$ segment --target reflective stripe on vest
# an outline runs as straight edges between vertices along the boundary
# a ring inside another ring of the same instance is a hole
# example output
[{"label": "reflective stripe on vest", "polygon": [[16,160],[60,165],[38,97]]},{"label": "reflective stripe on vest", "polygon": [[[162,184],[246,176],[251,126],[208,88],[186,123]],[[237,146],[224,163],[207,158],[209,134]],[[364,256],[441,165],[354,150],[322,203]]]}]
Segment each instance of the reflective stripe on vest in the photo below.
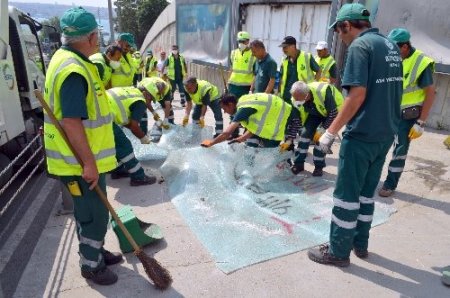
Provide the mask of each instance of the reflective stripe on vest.
[{"label": "reflective stripe on vest", "polygon": [[331,67],[335,64],[335,60],[334,59],[331,55],[325,58],[321,58],[317,56],[315,59],[321,68],[322,72],[321,73],[321,81],[329,82],[330,76],[330,71]]},{"label": "reflective stripe on vest", "polygon": [[108,99],[112,110],[114,114],[114,120],[116,124],[121,125],[125,125],[129,123],[129,119],[131,114],[130,107],[132,104],[138,101],[143,101],[145,104],[145,99],[143,95],[140,90],[134,87],[115,87],[117,88],[112,88],[106,91],[108,95]]},{"label": "reflective stripe on vest", "polygon": [[[311,68],[311,53],[305,53],[302,51],[298,57],[296,61],[297,73],[297,80],[304,81],[302,82],[308,83],[313,82],[315,78],[314,77],[313,72]],[[283,59],[282,64],[282,79],[281,83],[280,94],[283,96],[286,85],[287,80],[288,64],[288,57]]]},{"label": "reflective stripe on vest", "polygon": [[133,59],[130,54],[131,53],[126,53],[128,54],[125,54],[128,60],[127,61],[123,55],[122,56],[120,60],[119,60],[121,64],[120,68],[113,70],[113,72],[111,78],[111,86],[114,87],[121,87],[132,86],[133,84],[133,80],[135,71],[135,67],[131,64],[133,64]]},{"label": "reflective stripe on vest", "polygon": [[108,65],[107,65],[105,56],[101,53],[97,53],[95,54],[90,56],[89,59],[93,62],[102,66],[103,70],[103,74],[101,77],[103,84],[106,87],[111,79],[112,72],[112,68]]},{"label": "reflective stripe on vest", "polygon": [[155,57],[151,56],[152,57],[147,56],[145,59],[145,63],[143,73],[142,72],[143,77],[156,77],[158,76],[158,72],[156,68],[152,71],[151,69],[152,69],[156,61]]},{"label": "reflective stripe on vest", "polygon": [[[167,71],[167,75],[171,80],[175,80],[175,59],[173,56],[173,54],[171,54],[168,59],[169,59],[168,69]],[[178,55],[179,57],[182,70],[182,78],[184,78],[186,76],[185,61],[183,57],[184,56]]]},{"label": "reflective stripe on vest", "polygon": [[[171,93],[171,85],[162,79],[158,77],[152,77],[150,78],[144,78],[139,84],[139,86],[143,86],[151,95],[153,99],[154,102],[158,102],[162,100],[170,91]],[[159,93],[157,86],[158,83],[163,84],[165,86],[163,94],[159,94],[158,91]]]},{"label": "reflective stripe on vest", "polygon": [[210,92],[210,102],[214,101],[214,100],[218,99],[219,95],[218,88],[207,81],[203,80],[197,80],[197,89],[196,93],[189,93],[189,95],[194,103],[198,105],[203,105],[202,100],[207,93],[208,92]]},{"label": "reflective stripe on vest", "polygon": [[256,62],[256,58],[252,54],[251,50],[247,50],[242,53],[240,49],[236,49],[231,52],[232,72],[229,79],[229,83],[238,86],[250,86],[252,82],[254,77],[253,70],[254,63]]}]

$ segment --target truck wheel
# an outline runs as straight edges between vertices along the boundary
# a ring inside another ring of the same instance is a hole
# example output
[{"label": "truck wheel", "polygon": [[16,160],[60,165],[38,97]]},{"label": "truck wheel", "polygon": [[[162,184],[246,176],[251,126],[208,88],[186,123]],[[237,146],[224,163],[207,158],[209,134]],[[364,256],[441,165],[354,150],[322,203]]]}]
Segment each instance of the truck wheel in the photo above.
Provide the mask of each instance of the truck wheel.
[{"label": "truck wheel", "polygon": [[[13,172],[13,168],[12,167],[1,176],[0,177],[0,188],[7,183],[12,176]],[[11,161],[7,156],[2,153],[0,153],[0,169],[4,169],[9,165]]]}]

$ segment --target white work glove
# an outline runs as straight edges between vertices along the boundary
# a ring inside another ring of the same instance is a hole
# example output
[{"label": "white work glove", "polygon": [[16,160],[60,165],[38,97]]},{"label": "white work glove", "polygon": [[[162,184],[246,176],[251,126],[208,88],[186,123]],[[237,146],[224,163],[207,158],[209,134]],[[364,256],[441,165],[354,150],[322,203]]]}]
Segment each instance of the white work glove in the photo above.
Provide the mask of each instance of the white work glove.
[{"label": "white work glove", "polygon": [[140,139],[141,144],[149,144],[151,143],[151,139],[146,135]]},{"label": "white work glove", "polygon": [[418,138],[422,135],[424,131],[424,127],[422,125],[424,124],[423,120],[422,122],[418,122],[421,120],[418,120],[410,130],[408,136],[410,140],[413,140]]},{"label": "white work glove", "polygon": [[331,154],[331,147],[337,135],[332,134],[326,130],[323,135],[319,138],[319,142],[318,145],[319,146],[321,151],[326,154]]},{"label": "white work glove", "polygon": [[167,118],[166,117],[162,123],[162,127],[165,129],[170,129],[170,125]]}]

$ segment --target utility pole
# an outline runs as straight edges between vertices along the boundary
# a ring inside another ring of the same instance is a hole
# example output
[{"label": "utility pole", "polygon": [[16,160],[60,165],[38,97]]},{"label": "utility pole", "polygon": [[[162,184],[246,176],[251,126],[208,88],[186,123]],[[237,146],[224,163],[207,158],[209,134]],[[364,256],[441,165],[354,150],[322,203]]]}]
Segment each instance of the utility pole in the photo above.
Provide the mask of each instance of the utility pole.
[{"label": "utility pole", "polygon": [[109,19],[110,35],[109,44],[113,44],[115,40],[114,33],[114,24],[113,15],[112,0],[108,0],[108,11]]}]

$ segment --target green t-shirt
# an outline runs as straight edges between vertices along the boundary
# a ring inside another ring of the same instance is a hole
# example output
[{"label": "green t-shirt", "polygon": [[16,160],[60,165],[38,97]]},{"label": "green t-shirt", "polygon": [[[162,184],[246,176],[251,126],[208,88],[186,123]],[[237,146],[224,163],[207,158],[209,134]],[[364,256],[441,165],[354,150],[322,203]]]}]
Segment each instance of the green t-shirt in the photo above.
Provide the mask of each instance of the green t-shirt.
[{"label": "green t-shirt", "polygon": [[61,104],[62,118],[75,118],[88,119],[88,114],[87,109],[86,98],[88,91],[88,85],[86,79],[81,75],[77,73],[71,73],[64,81],[61,86],[60,92]]},{"label": "green t-shirt", "polygon": [[141,120],[144,116],[146,112],[147,108],[146,103],[143,101],[139,100],[130,105],[129,110],[130,108],[130,119],[135,121],[140,122]]},{"label": "green t-shirt", "polygon": [[254,65],[255,82],[254,83],[254,91],[252,92],[259,93],[263,93],[266,89],[270,79],[275,79],[276,74],[277,70],[277,64],[268,53],[263,59],[257,61]]},{"label": "green t-shirt", "polygon": [[342,86],[347,89],[354,87],[362,86],[366,88],[366,96],[364,101],[360,108],[347,125],[343,135],[367,142],[382,142],[392,140],[397,132],[400,119],[400,106],[402,95],[402,61],[400,56],[398,47],[385,37],[379,33],[378,29],[372,28],[361,33],[359,37],[354,40],[349,47],[342,82]]}]

